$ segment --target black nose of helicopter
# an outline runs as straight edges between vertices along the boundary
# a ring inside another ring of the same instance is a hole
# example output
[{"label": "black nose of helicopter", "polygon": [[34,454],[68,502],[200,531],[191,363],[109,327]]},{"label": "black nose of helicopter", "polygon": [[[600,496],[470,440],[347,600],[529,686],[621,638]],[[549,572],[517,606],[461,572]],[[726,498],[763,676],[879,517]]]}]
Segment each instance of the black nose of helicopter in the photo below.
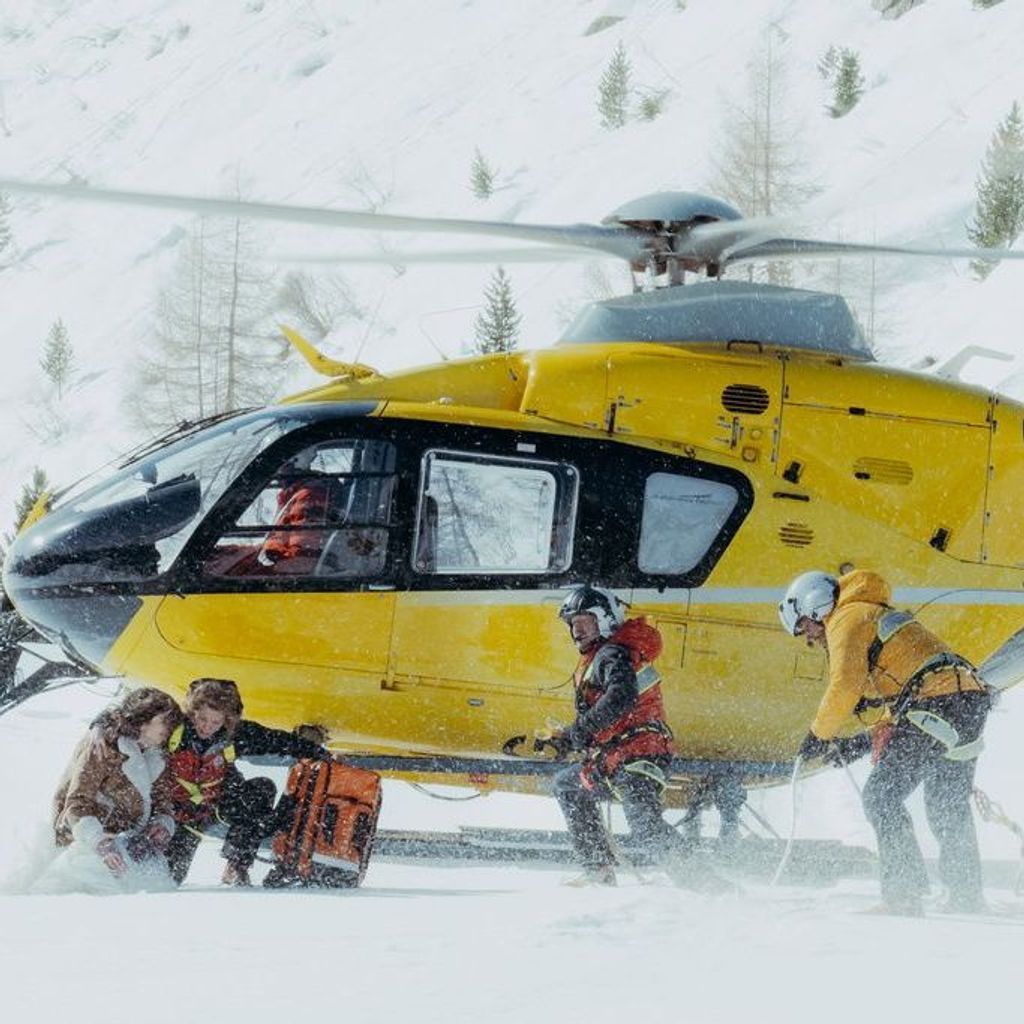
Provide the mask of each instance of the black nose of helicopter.
[{"label": "black nose of helicopter", "polygon": [[370,413],[375,404],[351,402],[340,408],[334,403],[271,407],[254,411],[218,414],[199,423],[187,424],[125,460],[117,471],[93,486],[76,485],[52,500],[50,511],[15,539],[3,568],[3,589],[23,616],[49,638],[61,644],[68,655],[101,671],[115,668],[107,659],[112,646],[148,598],[166,595],[181,564],[180,556],[209,511],[249,472],[263,473],[262,462],[273,463],[275,443],[294,431],[336,421],[345,423]]},{"label": "black nose of helicopter", "polygon": [[114,486],[59,506],[17,537],[6,558],[3,576],[4,589],[23,616],[54,642],[60,643],[68,655],[98,669],[117,638],[142,604],[141,594],[151,590],[163,567],[161,544],[197,517],[200,509],[201,487],[194,474],[182,474],[161,484],[144,464],[121,488]]}]

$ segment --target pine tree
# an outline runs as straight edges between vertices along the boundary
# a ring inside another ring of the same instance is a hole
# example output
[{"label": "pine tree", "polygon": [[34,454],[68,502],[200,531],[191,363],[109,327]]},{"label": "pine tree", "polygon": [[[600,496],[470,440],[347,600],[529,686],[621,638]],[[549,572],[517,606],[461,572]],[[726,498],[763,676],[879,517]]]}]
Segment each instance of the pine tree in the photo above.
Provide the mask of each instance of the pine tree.
[{"label": "pine tree", "polygon": [[[15,515],[13,529],[0,535],[0,567],[2,567],[8,550],[39,497],[50,489],[50,483],[45,472],[36,466],[29,482],[23,483],[20,495],[15,504]],[[0,587],[0,599],[4,596]]]},{"label": "pine tree", "polygon": [[260,262],[257,240],[252,230],[238,220],[213,219],[199,222],[180,247],[178,261],[157,296],[153,328],[140,355],[133,361],[134,379],[125,400],[130,417],[140,428],[154,433],[166,431],[181,422],[266,402],[281,388],[283,362],[290,350],[277,329],[281,298],[273,279]]},{"label": "pine tree", "polygon": [[0,192],[0,261],[3,261],[3,255],[10,249],[13,237],[9,221],[11,210],[10,202],[6,194]]},{"label": "pine tree", "polygon": [[471,189],[476,198],[483,200],[493,195],[495,172],[477,147],[471,167]]},{"label": "pine tree", "polygon": [[[730,105],[720,127],[720,143],[714,161],[716,176],[712,186],[715,192],[734,204],[748,217],[771,217],[796,210],[815,193],[815,186],[806,176],[807,161],[802,144],[802,126],[792,114],[788,94],[784,40],[771,27],[764,35],[763,42],[748,63],[747,91]],[[772,284],[788,284],[790,277],[790,264],[777,261],[768,264],[762,273],[749,264],[747,272],[750,278],[765,276]]]},{"label": "pine tree", "polygon": [[62,398],[63,393],[70,379],[74,363],[74,353],[63,321],[59,318],[52,326],[46,340],[40,365],[47,378],[56,386],[58,399]]},{"label": "pine tree", "polygon": [[516,348],[521,317],[517,309],[509,278],[499,265],[485,291],[485,306],[477,318],[475,326],[475,351],[480,354],[487,354],[510,351]]},{"label": "pine tree", "polygon": [[[977,197],[974,221],[966,227],[969,241],[979,247],[1006,247],[1012,245],[1024,227],[1024,125],[1019,104],[1015,101],[1006,117],[998,127],[989,144],[976,185]],[[978,278],[985,279],[999,261],[972,261],[971,267]]]},{"label": "pine tree", "polygon": [[669,95],[669,89],[659,89],[645,93],[639,101],[637,110],[639,118],[646,121],[653,121],[663,112],[666,101]]},{"label": "pine tree", "polygon": [[864,81],[860,68],[859,57],[855,51],[845,48],[840,53],[833,83],[833,103],[828,109],[833,118],[843,117],[853,109],[863,93]]},{"label": "pine tree", "polygon": [[622,127],[626,124],[630,87],[631,66],[621,41],[617,46],[612,58],[600,81],[598,105],[602,126],[611,131]]},{"label": "pine tree", "polygon": [[893,19],[898,19],[920,4],[924,3],[924,0],[872,0],[872,6],[881,12],[884,18]]},{"label": "pine tree", "polygon": [[50,490],[50,482],[44,470],[38,467],[34,467],[30,480],[24,483],[15,505],[15,522],[14,526],[15,534],[20,529],[41,495]]}]

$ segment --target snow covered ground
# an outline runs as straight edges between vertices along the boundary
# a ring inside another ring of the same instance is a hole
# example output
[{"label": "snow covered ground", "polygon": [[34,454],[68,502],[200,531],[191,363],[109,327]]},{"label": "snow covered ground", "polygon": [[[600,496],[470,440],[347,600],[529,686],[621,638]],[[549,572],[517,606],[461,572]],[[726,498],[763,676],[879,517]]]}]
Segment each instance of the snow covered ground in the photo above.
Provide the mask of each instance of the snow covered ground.
[{"label": "snow covered ground", "polygon": [[[214,844],[204,845],[186,887],[175,893],[107,897],[25,895],[26,880],[41,865],[35,842],[44,824],[50,793],[71,745],[117,684],[102,681],[42,695],[0,719],[0,777],[4,782],[6,824],[0,844],[0,1001],[5,1021],[102,1022],[140,1019],[155,1024],[191,1017],[267,1022],[319,1020],[481,1022],[544,1020],[615,1022],[656,1016],[702,1024],[774,1021],[843,1024],[871,1017],[957,1022],[1010,1013],[1018,996],[1016,971],[1024,937],[1024,901],[1006,890],[989,888],[991,902],[1021,917],[896,919],[859,913],[878,901],[874,881],[846,881],[827,889],[744,883],[743,895],[713,898],[680,891],[653,873],[646,885],[624,870],[617,890],[572,890],[559,885],[568,872],[560,868],[372,863],[362,890],[342,893],[242,891],[217,886],[221,864]],[[557,828],[559,811],[551,799],[494,795],[464,804],[433,802],[400,783],[386,783],[382,827],[448,829],[460,823]],[[856,800],[841,772],[830,772],[803,783],[798,835],[869,842]],[[1012,733],[1020,734],[1023,701],[1012,693],[993,719],[979,780],[1019,818],[1024,817],[1023,780]],[[785,831],[789,821],[789,794],[778,789],[752,795],[753,805]],[[982,825],[980,834],[985,857],[1013,857],[1017,849],[998,829]]]}]

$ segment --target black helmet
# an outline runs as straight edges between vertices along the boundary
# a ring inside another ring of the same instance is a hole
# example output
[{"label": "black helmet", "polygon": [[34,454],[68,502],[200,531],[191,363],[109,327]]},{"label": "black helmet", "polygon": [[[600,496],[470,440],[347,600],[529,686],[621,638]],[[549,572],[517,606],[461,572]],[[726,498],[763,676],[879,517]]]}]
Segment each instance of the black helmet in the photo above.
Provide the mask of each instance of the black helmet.
[{"label": "black helmet", "polygon": [[587,585],[579,585],[571,590],[560,607],[559,617],[569,625],[573,616],[588,613],[595,616],[600,634],[605,640],[621,627],[625,618],[625,605],[611,590]]}]

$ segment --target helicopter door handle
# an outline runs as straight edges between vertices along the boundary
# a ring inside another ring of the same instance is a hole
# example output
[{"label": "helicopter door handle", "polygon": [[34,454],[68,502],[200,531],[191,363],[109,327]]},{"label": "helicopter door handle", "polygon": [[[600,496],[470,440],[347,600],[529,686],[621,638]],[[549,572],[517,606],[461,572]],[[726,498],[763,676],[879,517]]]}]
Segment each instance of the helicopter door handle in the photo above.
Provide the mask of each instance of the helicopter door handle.
[{"label": "helicopter door handle", "polygon": [[395,584],[376,584],[372,583],[367,586],[368,591],[392,591],[396,589]]}]

